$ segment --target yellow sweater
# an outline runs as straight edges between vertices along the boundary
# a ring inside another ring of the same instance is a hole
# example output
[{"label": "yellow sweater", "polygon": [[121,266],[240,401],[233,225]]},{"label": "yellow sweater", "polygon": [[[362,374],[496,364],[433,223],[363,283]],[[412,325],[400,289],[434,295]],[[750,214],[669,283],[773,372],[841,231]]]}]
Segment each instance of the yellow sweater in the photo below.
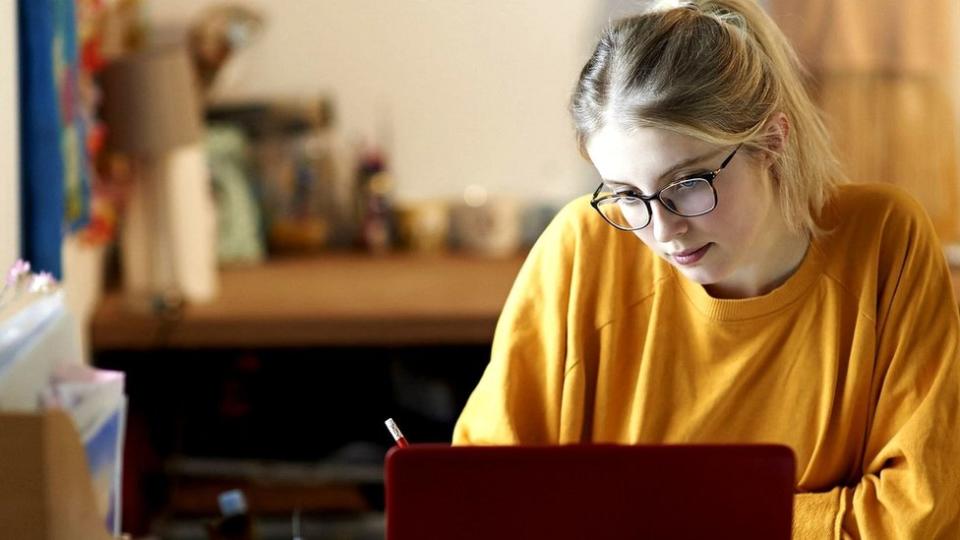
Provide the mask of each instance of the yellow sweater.
[{"label": "yellow sweater", "polygon": [[634,235],[614,230],[595,215],[584,197],[573,202],[561,212],[533,248],[516,281],[498,324],[490,363],[462,413],[454,433],[454,444],[673,443],[781,443],[793,448],[797,461],[794,537],[800,539],[845,538],[960,538],[960,321],[945,260],[928,218],[914,200],[889,185],[849,185],[841,188],[820,219],[832,232],[813,242],[798,270],[785,284],[765,296],[740,300],[717,300],[649,251]]}]

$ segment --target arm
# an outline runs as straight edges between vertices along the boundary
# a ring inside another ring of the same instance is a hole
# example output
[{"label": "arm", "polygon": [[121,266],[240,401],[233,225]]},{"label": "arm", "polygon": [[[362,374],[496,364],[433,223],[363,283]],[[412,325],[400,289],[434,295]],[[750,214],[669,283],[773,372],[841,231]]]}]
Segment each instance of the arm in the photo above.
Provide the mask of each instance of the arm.
[{"label": "arm", "polygon": [[567,367],[567,342],[573,254],[577,244],[570,220],[564,217],[570,213],[568,208],[557,217],[533,247],[514,284],[497,325],[489,364],[461,414],[454,431],[453,444],[554,444],[565,441],[564,433],[572,428],[570,418],[563,415],[563,393],[571,391],[569,384],[565,385]]},{"label": "arm", "polygon": [[910,201],[908,215],[894,221],[884,233],[892,238],[883,245],[899,246],[881,254],[881,268],[887,268],[887,274],[879,276],[877,349],[871,396],[875,403],[869,423],[861,478],[856,485],[837,487],[829,492],[798,494],[795,502],[794,539],[852,538],[882,539],[893,538],[960,538],[960,411],[960,370],[958,366],[960,323],[949,274],[932,226],[917,204]]}]

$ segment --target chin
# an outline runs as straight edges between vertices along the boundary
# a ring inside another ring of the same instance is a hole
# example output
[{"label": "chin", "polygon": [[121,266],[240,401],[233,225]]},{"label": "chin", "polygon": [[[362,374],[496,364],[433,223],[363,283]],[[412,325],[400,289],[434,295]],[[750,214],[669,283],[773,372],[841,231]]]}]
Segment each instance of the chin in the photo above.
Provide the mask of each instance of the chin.
[{"label": "chin", "polygon": [[685,267],[674,265],[685,277],[694,282],[704,285],[709,285],[714,283],[718,280],[712,275],[699,267],[689,268],[691,267]]},{"label": "chin", "polygon": [[688,279],[692,281],[705,286],[715,284],[723,281],[727,274],[720,268],[707,264],[702,264],[705,261],[701,261],[701,264],[690,266],[684,266],[673,264],[676,269]]}]

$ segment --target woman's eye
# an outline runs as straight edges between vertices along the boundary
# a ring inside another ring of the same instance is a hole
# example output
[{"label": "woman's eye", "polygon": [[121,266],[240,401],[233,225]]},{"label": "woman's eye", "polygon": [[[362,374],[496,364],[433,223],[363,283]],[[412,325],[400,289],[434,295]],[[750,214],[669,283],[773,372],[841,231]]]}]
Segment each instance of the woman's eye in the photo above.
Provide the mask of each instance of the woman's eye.
[{"label": "woman's eye", "polygon": [[676,184],[677,187],[682,190],[688,190],[696,188],[698,184],[701,180],[699,179],[688,179],[690,180],[681,181]]},{"label": "woman's eye", "polygon": [[622,191],[614,193],[617,197],[617,201],[621,203],[630,205],[639,203],[641,200],[634,192],[630,191]]}]

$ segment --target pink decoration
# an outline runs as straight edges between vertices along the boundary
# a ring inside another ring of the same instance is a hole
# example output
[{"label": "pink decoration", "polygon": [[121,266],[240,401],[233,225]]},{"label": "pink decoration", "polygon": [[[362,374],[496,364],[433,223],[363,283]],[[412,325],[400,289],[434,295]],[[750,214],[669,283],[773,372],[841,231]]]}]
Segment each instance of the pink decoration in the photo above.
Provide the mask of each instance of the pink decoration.
[{"label": "pink decoration", "polygon": [[35,275],[30,285],[30,292],[35,293],[39,292],[44,293],[49,292],[57,283],[54,277],[48,272],[42,272],[39,274]]},{"label": "pink decoration", "polygon": [[9,270],[6,283],[7,286],[15,286],[22,276],[28,274],[30,271],[30,263],[20,259],[18,259]]}]

